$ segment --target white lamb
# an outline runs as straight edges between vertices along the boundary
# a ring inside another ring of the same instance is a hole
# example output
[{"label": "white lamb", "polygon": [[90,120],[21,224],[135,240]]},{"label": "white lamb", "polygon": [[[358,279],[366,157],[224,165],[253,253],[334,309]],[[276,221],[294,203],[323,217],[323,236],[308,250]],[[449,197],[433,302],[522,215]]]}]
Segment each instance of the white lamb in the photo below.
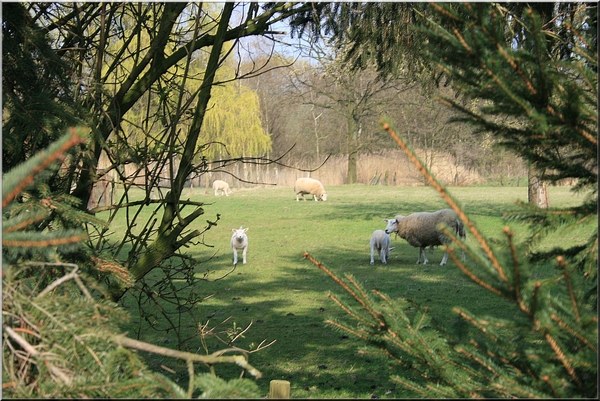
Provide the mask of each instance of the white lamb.
[{"label": "white lamb", "polygon": [[384,264],[386,264],[390,254],[390,251],[395,248],[390,248],[390,236],[383,230],[375,230],[371,237],[370,243],[371,255],[370,264],[374,266],[374,254],[377,249],[380,261]]},{"label": "white lamb", "polygon": [[233,264],[236,265],[238,261],[238,255],[237,253],[238,249],[242,249],[243,264],[246,264],[246,256],[249,242],[246,233],[249,228],[244,228],[243,229],[241,225],[239,229],[232,229],[233,233],[231,240],[231,245],[233,252]]},{"label": "white lamb", "polygon": [[220,180],[215,180],[212,185],[213,188],[215,192],[215,196],[218,196],[218,192],[221,191],[221,193],[226,195],[227,197],[232,192],[227,182]]},{"label": "white lamb", "polygon": [[[425,248],[430,246],[430,253],[434,246],[443,245],[449,245],[452,241],[437,227],[441,224],[444,223],[464,241],[466,238],[466,234],[463,223],[452,209],[443,209],[432,213],[424,212],[414,213],[408,216],[397,215],[394,219],[386,220],[387,224],[385,231],[388,234],[395,232],[409,243],[412,247],[419,247],[419,255],[417,263],[419,265],[422,253],[424,257],[424,264],[428,264]],[[445,252],[440,265],[445,265],[449,254]],[[462,256],[462,260],[465,261],[465,253],[463,249]]]},{"label": "white lamb", "polygon": [[294,188],[296,195],[296,200],[299,201],[298,195],[301,195],[303,200],[307,201],[304,196],[306,194],[313,195],[314,200],[317,201],[320,199],[323,201],[327,201],[327,195],[321,182],[315,179],[309,178],[299,178],[296,182]]}]

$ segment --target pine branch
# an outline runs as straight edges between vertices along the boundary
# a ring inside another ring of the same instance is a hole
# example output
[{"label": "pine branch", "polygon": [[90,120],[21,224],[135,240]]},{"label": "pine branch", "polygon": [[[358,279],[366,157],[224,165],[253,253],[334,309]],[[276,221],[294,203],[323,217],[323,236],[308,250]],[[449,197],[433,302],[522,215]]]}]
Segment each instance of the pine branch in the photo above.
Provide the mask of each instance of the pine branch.
[{"label": "pine branch", "polygon": [[374,317],[379,316],[379,312],[373,311],[366,303],[363,298],[359,297],[353,290],[327,268],[319,262],[310,256],[309,252],[305,252],[303,256],[304,258],[309,260],[319,268],[325,272],[355,299],[366,310]]},{"label": "pine branch", "polygon": [[583,384],[572,365],[567,359],[563,351],[556,340],[553,336],[546,332],[544,336],[546,340],[556,355],[558,359],[562,364],[570,376],[575,382],[580,389],[582,389]]},{"label": "pine branch", "polygon": [[573,288],[567,267],[568,263],[561,255],[557,259],[557,265],[563,269],[563,276],[566,282],[573,309],[577,322],[580,323],[580,317],[579,310],[573,289]]},{"label": "pine branch", "polygon": [[376,327],[376,325],[352,311],[351,309],[347,307],[341,302],[333,295],[329,292],[328,297],[331,299],[343,310],[349,315],[359,321],[367,325],[372,327]]},{"label": "pine branch", "polygon": [[561,327],[567,331],[575,337],[593,351],[597,353],[599,348],[595,345],[578,332],[572,328],[565,322],[559,317],[555,314],[551,314],[551,319],[558,323],[560,327]]},{"label": "pine branch", "polygon": [[3,247],[38,248],[45,248],[64,245],[76,244],[87,239],[87,234],[78,234],[56,238],[46,238],[38,240],[30,240],[32,234],[20,232],[21,233],[11,235],[8,240],[3,238],[2,243]]},{"label": "pine branch", "polygon": [[401,384],[402,386],[411,390],[418,394],[420,394],[424,397],[428,398],[430,394],[429,392],[424,390],[421,386],[418,386],[413,383],[398,376],[392,376],[391,380]]},{"label": "pine branch", "polygon": [[72,127],[69,134],[65,135],[58,141],[54,143],[46,150],[39,153],[21,165],[15,168],[15,172],[20,172],[24,174],[18,174],[12,179],[5,178],[3,184],[3,193],[2,208],[6,208],[10,202],[16,198],[23,190],[33,182],[36,176],[47,168],[54,162],[63,158],[65,153],[71,148],[77,145],[84,143],[84,136],[87,132],[82,128],[78,128]]}]

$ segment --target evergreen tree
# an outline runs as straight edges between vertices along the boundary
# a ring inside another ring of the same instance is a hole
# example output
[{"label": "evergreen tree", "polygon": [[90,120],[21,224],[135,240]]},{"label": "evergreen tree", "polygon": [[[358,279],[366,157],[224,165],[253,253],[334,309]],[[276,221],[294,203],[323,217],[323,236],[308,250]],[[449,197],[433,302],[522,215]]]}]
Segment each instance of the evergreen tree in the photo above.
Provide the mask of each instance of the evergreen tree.
[{"label": "evergreen tree", "polygon": [[[476,316],[463,308],[452,309],[474,334],[460,335],[436,322],[425,308],[409,300],[396,301],[377,291],[369,295],[350,275],[345,282],[309,255],[304,255],[327,273],[352,297],[350,301],[331,295],[356,323],[329,321],[334,327],[363,339],[369,347],[385,355],[397,368],[392,379],[420,397],[597,397],[598,332],[597,327],[597,229],[584,245],[569,248],[561,247],[542,254],[533,252],[531,247],[516,245],[513,231],[507,226],[503,231],[504,241],[496,245],[485,238],[450,194],[443,188],[388,122],[384,127],[443,198],[459,215],[476,241],[477,246],[468,246],[444,228],[455,244],[449,248],[450,256],[467,277],[482,287],[501,304],[515,311],[514,318],[508,321],[492,316]],[[508,11],[499,4],[479,4],[434,5],[444,23],[431,19],[422,31],[427,35],[429,56],[465,95],[479,100],[482,107],[470,109],[454,99],[441,99],[443,103],[463,111],[463,119],[483,131],[491,131],[502,137],[504,143],[547,172],[545,178],[552,182],[567,178],[575,180],[574,190],[587,194],[582,205],[563,209],[541,208],[525,203],[520,211],[508,215],[508,219],[519,219],[531,223],[530,245],[551,232],[563,232],[583,221],[597,218],[597,59],[595,43],[596,12],[578,14],[580,31],[567,20],[560,20],[572,33],[570,43],[560,45],[571,50],[558,59],[550,56],[548,48],[557,37],[549,37],[536,12],[525,9],[522,19],[514,21],[513,29],[522,33],[522,46],[516,49],[505,41]],[[464,264],[452,251],[457,246],[467,251],[471,260]],[[534,273],[540,268],[555,267],[548,278],[540,279]],[[501,124],[493,116],[501,116],[508,122]]]},{"label": "evergreen tree", "polygon": [[[451,60],[457,61],[459,69],[469,66],[480,66],[479,62],[488,59],[491,50],[499,46],[506,50],[504,55],[509,55],[518,49],[533,57],[530,61],[545,63],[560,60],[569,62],[578,57],[587,57],[574,53],[574,44],[583,39],[578,34],[583,34],[587,43],[584,47],[596,49],[597,6],[593,4],[581,3],[501,3],[467,6],[457,3],[447,4],[442,6],[434,3],[337,3],[315,8],[310,16],[307,12],[296,17],[292,24],[301,35],[308,20],[315,35],[323,33],[331,35],[338,42],[347,47],[346,60],[355,68],[364,68],[371,62],[375,62],[382,77],[393,75],[420,80],[429,93],[438,85],[453,77],[454,72],[447,70],[444,64]],[[550,206],[545,176],[549,173],[541,164],[531,163],[529,170],[529,203],[544,207]],[[487,26],[490,37],[480,36],[481,43],[469,43],[474,26],[483,26],[479,23],[482,18],[493,19],[493,25]],[[533,11],[537,17],[536,25],[543,26],[544,37],[541,42],[539,36],[534,36],[522,22],[531,18]],[[534,107],[544,107],[544,98],[550,95],[541,84]],[[471,46],[469,50],[448,46],[447,42],[464,40]],[[488,94],[473,98],[486,99],[494,95],[494,84],[488,88]],[[514,132],[512,120],[504,125]],[[429,31],[424,31],[419,27],[424,24],[430,26]],[[496,79],[510,80],[513,76],[507,75]],[[442,63],[434,56],[438,50]],[[521,74],[536,73],[522,69]],[[432,35],[435,24],[438,36]],[[459,89],[464,96],[469,90]],[[500,64],[489,69],[502,68]],[[495,16],[488,15],[491,9]],[[541,83],[533,78],[532,83]]]},{"label": "evergreen tree", "polygon": [[[194,395],[204,397],[218,396],[228,398],[257,397],[258,389],[253,380],[235,379],[228,382],[208,373],[194,376],[194,363],[209,365],[233,362],[258,378],[261,373],[247,363],[247,355],[224,356],[220,354],[202,355],[175,351],[130,339],[120,333],[119,325],[128,318],[126,312],[111,301],[95,277],[99,274],[112,275],[116,280],[131,281],[127,270],[115,263],[98,256],[83,258],[80,265],[72,263],[74,252],[93,253],[85,247],[86,224],[100,225],[104,223],[78,209],[77,199],[50,191],[46,182],[70,149],[81,144],[88,135],[87,130],[73,128],[70,133],[5,174],[2,183],[3,230],[2,239],[2,289],[3,337],[2,368],[3,396],[13,398],[189,398]],[[132,348],[182,360],[188,363],[189,383],[187,390],[162,374],[151,371]]]},{"label": "evergreen tree", "polygon": [[2,169],[7,171],[46,147],[61,136],[67,126],[76,124],[78,120],[77,109],[72,99],[69,65],[50,47],[47,33],[34,23],[23,3],[14,2],[2,4],[2,77],[3,133],[2,138],[3,150]]}]

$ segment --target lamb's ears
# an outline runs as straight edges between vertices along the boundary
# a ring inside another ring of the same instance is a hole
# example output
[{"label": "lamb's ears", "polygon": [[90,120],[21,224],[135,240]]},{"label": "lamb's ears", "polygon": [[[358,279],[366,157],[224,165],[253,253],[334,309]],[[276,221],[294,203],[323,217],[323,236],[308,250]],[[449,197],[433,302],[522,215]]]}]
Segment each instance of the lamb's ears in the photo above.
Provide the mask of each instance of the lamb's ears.
[{"label": "lamb's ears", "polygon": [[238,230],[234,229],[231,229],[233,233],[234,231],[234,233]]},{"label": "lamb's ears", "polygon": [[242,231],[244,231],[244,233],[248,231],[249,228],[246,228]]}]

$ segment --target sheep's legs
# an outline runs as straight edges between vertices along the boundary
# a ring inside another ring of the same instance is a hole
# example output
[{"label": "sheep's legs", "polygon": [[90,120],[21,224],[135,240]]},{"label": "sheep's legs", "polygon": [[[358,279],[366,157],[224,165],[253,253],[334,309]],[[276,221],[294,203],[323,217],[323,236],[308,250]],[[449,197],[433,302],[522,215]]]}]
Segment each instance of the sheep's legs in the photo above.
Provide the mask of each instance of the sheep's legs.
[{"label": "sheep's legs", "polygon": [[424,247],[420,247],[419,250],[419,255],[418,259],[417,264],[420,264],[421,256],[422,253],[424,258],[423,264],[428,264],[428,259],[426,254],[425,249]]},{"label": "sheep's legs", "polygon": [[[421,258],[421,254],[423,254],[424,259],[423,264],[428,264],[428,261],[425,249],[424,247],[420,247],[419,250],[419,257],[417,263],[418,264],[420,264]],[[441,266],[445,265],[447,262],[448,256],[449,256],[447,252],[444,252],[444,254],[441,262],[440,265]],[[465,252],[463,249],[462,254],[462,259],[464,263],[466,259],[466,257]],[[432,248],[431,246],[430,251]]]},{"label": "sheep's legs", "polygon": [[386,255],[386,251],[382,248],[379,252],[380,260],[381,260],[383,264],[387,264]]},{"label": "sheep's legs", "polygon": [[446,264],[448,256],[448,254],[449,253],[445,252],[442,260],[440,264],[440,266],[442,266]]},{"label": "sheep's legs", "polygon": [[374,265],[374,247],[371,247],[371,253],[370,264],[373,265]]},{"label": "sheep's legs", "polygon": [[[237,249],[235,248],[233,248],[233,263],[235,266],[238,262],[238,256]],[[247,247],[245,247],[244,249],[243,247],[242,258],[243,264],[246,264],[246,259]]]}]

